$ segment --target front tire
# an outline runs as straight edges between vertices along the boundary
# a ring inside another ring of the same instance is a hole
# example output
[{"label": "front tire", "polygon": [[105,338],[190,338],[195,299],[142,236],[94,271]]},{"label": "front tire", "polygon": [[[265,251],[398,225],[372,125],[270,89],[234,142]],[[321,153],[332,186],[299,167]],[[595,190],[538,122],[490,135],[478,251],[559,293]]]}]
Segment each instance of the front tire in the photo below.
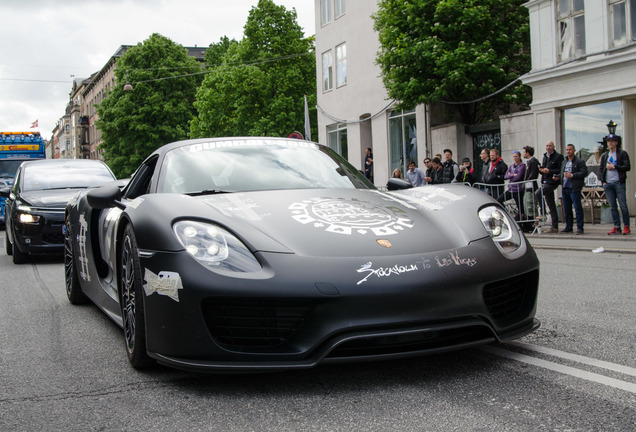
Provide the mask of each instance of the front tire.
[{"label": "front tire", "polygon": [[7,255],[10,256],[11,256],[13,252],[13,248],[8,238],[8,234],[5,230],[5,250]]},{"label": "front tire", "polygon": [[121,243],[119,278],[120,284],[120,302],[122,310],[122,316],[126,350],[128,359],[132,366],[137,369],[145,369],[154,363],[148,355],[146,348],[145,325],[144,305],[142,281],[142,271],[139,259],[138,249],[135,236],[131,225],[127,225],[122,236]]},{"label": "front tire", "polygon": [[78,305],[87,303],[88,299],[81,289],[74,256],[74,249],[72,241],[72,234],[70,220],[68,216],[65,221],[64,252],[65,282],[67,298],[72,305]]},{"label": "front tire", "polygon": [[[28,253],[26,253],[22,252],[16,244],[12,244],[12,253],[13,263],[16,264],[23,264],[28,263],[30,258]],[[15,241],[15,237],[14,235],[14,239]]]}]

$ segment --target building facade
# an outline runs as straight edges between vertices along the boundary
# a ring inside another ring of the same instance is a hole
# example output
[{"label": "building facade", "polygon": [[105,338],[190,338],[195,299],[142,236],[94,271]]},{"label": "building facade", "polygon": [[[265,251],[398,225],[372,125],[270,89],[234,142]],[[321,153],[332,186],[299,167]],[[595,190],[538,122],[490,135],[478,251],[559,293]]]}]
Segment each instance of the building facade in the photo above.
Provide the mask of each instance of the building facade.
[{"label": "building facade", "polygon": [[[115,70],[117,61],[132,45],[121,45],[100,70],[87,79],[75,79],[70,94],[70,99],[63,117],[59,120],[54,132],[54,138],[59,139],[59,150],[56,154],[61,158],[79,158],[103,160],[103,151],[99,148],[102,141],[100,130],[95,126],[98,118],[97,107],[107,96],[110,90],[116,85]],[[185,47],[189,56],[194,57],[203,65],[207,48],[191,47]]]},{"label": "building facade", "polygon": [[[588,163],[588,171],[598,165],[598,150],[608,132],[607,124],[611,120],[617,124],[616,134],[622,137],[622,146],[629,154],[633,165],[636,160],[636,0],[532,0],[525,4],[530,13],[532,70],[521,79],[533,89],[532,112],[502,120],[502,136],[506,125],[506,139],[522,130],[526,131],[525,140],[540,150],[544,149],[545,141],[553,140],[559,152],[563,152],[566,144],[574,144],[578,152]],[[634,215],[636,208],[636,167],[628,175],[627,193],[630,212]]]},{"label": "building facade", "polygon": [[367,147],[372,149],[374,165],[374,181],[376,185],[385,185],[394,169],[399,168],[404,172],[411,159],[420,166],[427,155],[427,142],[426,111],[424,106],[419,106],[410,111],[397,111],[393,109],[393,102],[388,97],[381,78],[381,71],[375,60],[379,47],[379,39],[371,17],[377,10],[377,0],[315,0],[316,63],[318,114],[318,141],[329,146],[349,160],[356,167],[362,170]]}]

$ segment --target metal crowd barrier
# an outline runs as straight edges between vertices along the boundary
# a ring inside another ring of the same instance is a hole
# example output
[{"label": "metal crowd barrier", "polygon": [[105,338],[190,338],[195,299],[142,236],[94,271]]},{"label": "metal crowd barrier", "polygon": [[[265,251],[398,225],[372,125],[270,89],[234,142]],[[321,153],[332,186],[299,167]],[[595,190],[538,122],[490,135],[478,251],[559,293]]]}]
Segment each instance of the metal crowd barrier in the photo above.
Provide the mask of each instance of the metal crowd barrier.
[{"label": "metal crowd barrier", "polygon": [[[501,184],[474,183],[472,187],[477,188],[500,202],[517,223],[525,232],[533,234],[538,233],[540,234],[543,226],[551,226],[551,218],[549,209],[545,202],[542,186],[539,179],[516,182],[508,182]],[[465,185],[471,187],[470,183],[450,183],[453,185]],[[380,190],[386,190],[386,187],[379,187]],[[517,189],[515,192],[510,189]]]}]

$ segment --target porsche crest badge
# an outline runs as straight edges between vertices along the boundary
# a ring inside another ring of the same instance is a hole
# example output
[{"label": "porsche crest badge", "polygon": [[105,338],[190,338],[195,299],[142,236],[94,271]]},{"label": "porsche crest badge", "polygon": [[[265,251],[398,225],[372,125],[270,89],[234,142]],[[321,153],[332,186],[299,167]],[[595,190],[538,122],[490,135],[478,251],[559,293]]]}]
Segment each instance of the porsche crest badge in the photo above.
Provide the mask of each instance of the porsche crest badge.
[{"label": "porsche crest badge", "polygon": [[380,239],[376,240],[379,245],[386,248],[390,248],[392,245],[390,241],[385,239]]}]

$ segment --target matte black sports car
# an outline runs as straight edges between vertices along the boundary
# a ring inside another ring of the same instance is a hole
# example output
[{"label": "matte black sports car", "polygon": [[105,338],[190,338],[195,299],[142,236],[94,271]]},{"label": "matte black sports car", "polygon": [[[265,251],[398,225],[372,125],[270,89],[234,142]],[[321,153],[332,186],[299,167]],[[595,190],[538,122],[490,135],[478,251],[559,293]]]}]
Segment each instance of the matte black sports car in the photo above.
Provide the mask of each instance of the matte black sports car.
[{"label": "matte black sports car", "polygon": [[421,355],[517,338],[539,327],[534,318],[539,278],[539,261],[515,223],[497,202],[482,192],[461,185],[429,186],[391,192],[378,191],[364,176],[329,148],[301,140],[269,138],[227,138],[183,141],[161,147],[142,164],[124,189],[104,186],[79,195],[67,205],[65,266],[67,295],[72,304],[90,299],[124,329],[126,353],[133,366],[141,369],[154,361],[184,370],[233,371],[308,368],[320,363],[386,359]]},{"label": "matte black sports car", "polygon": [[24,161],[17,170],[13,186],[0,189],[0,194],[6,198],[5,204],[6,224],[5,246],[7,255],[12,255],[14,264],[28,263],[30,253],[61,253],[64,249],[64,239],[63,230],[65,205],[74,194],[85,188],[99,186],[116,181],[113,173],[103,162],[92,160],[60,159]]}]

